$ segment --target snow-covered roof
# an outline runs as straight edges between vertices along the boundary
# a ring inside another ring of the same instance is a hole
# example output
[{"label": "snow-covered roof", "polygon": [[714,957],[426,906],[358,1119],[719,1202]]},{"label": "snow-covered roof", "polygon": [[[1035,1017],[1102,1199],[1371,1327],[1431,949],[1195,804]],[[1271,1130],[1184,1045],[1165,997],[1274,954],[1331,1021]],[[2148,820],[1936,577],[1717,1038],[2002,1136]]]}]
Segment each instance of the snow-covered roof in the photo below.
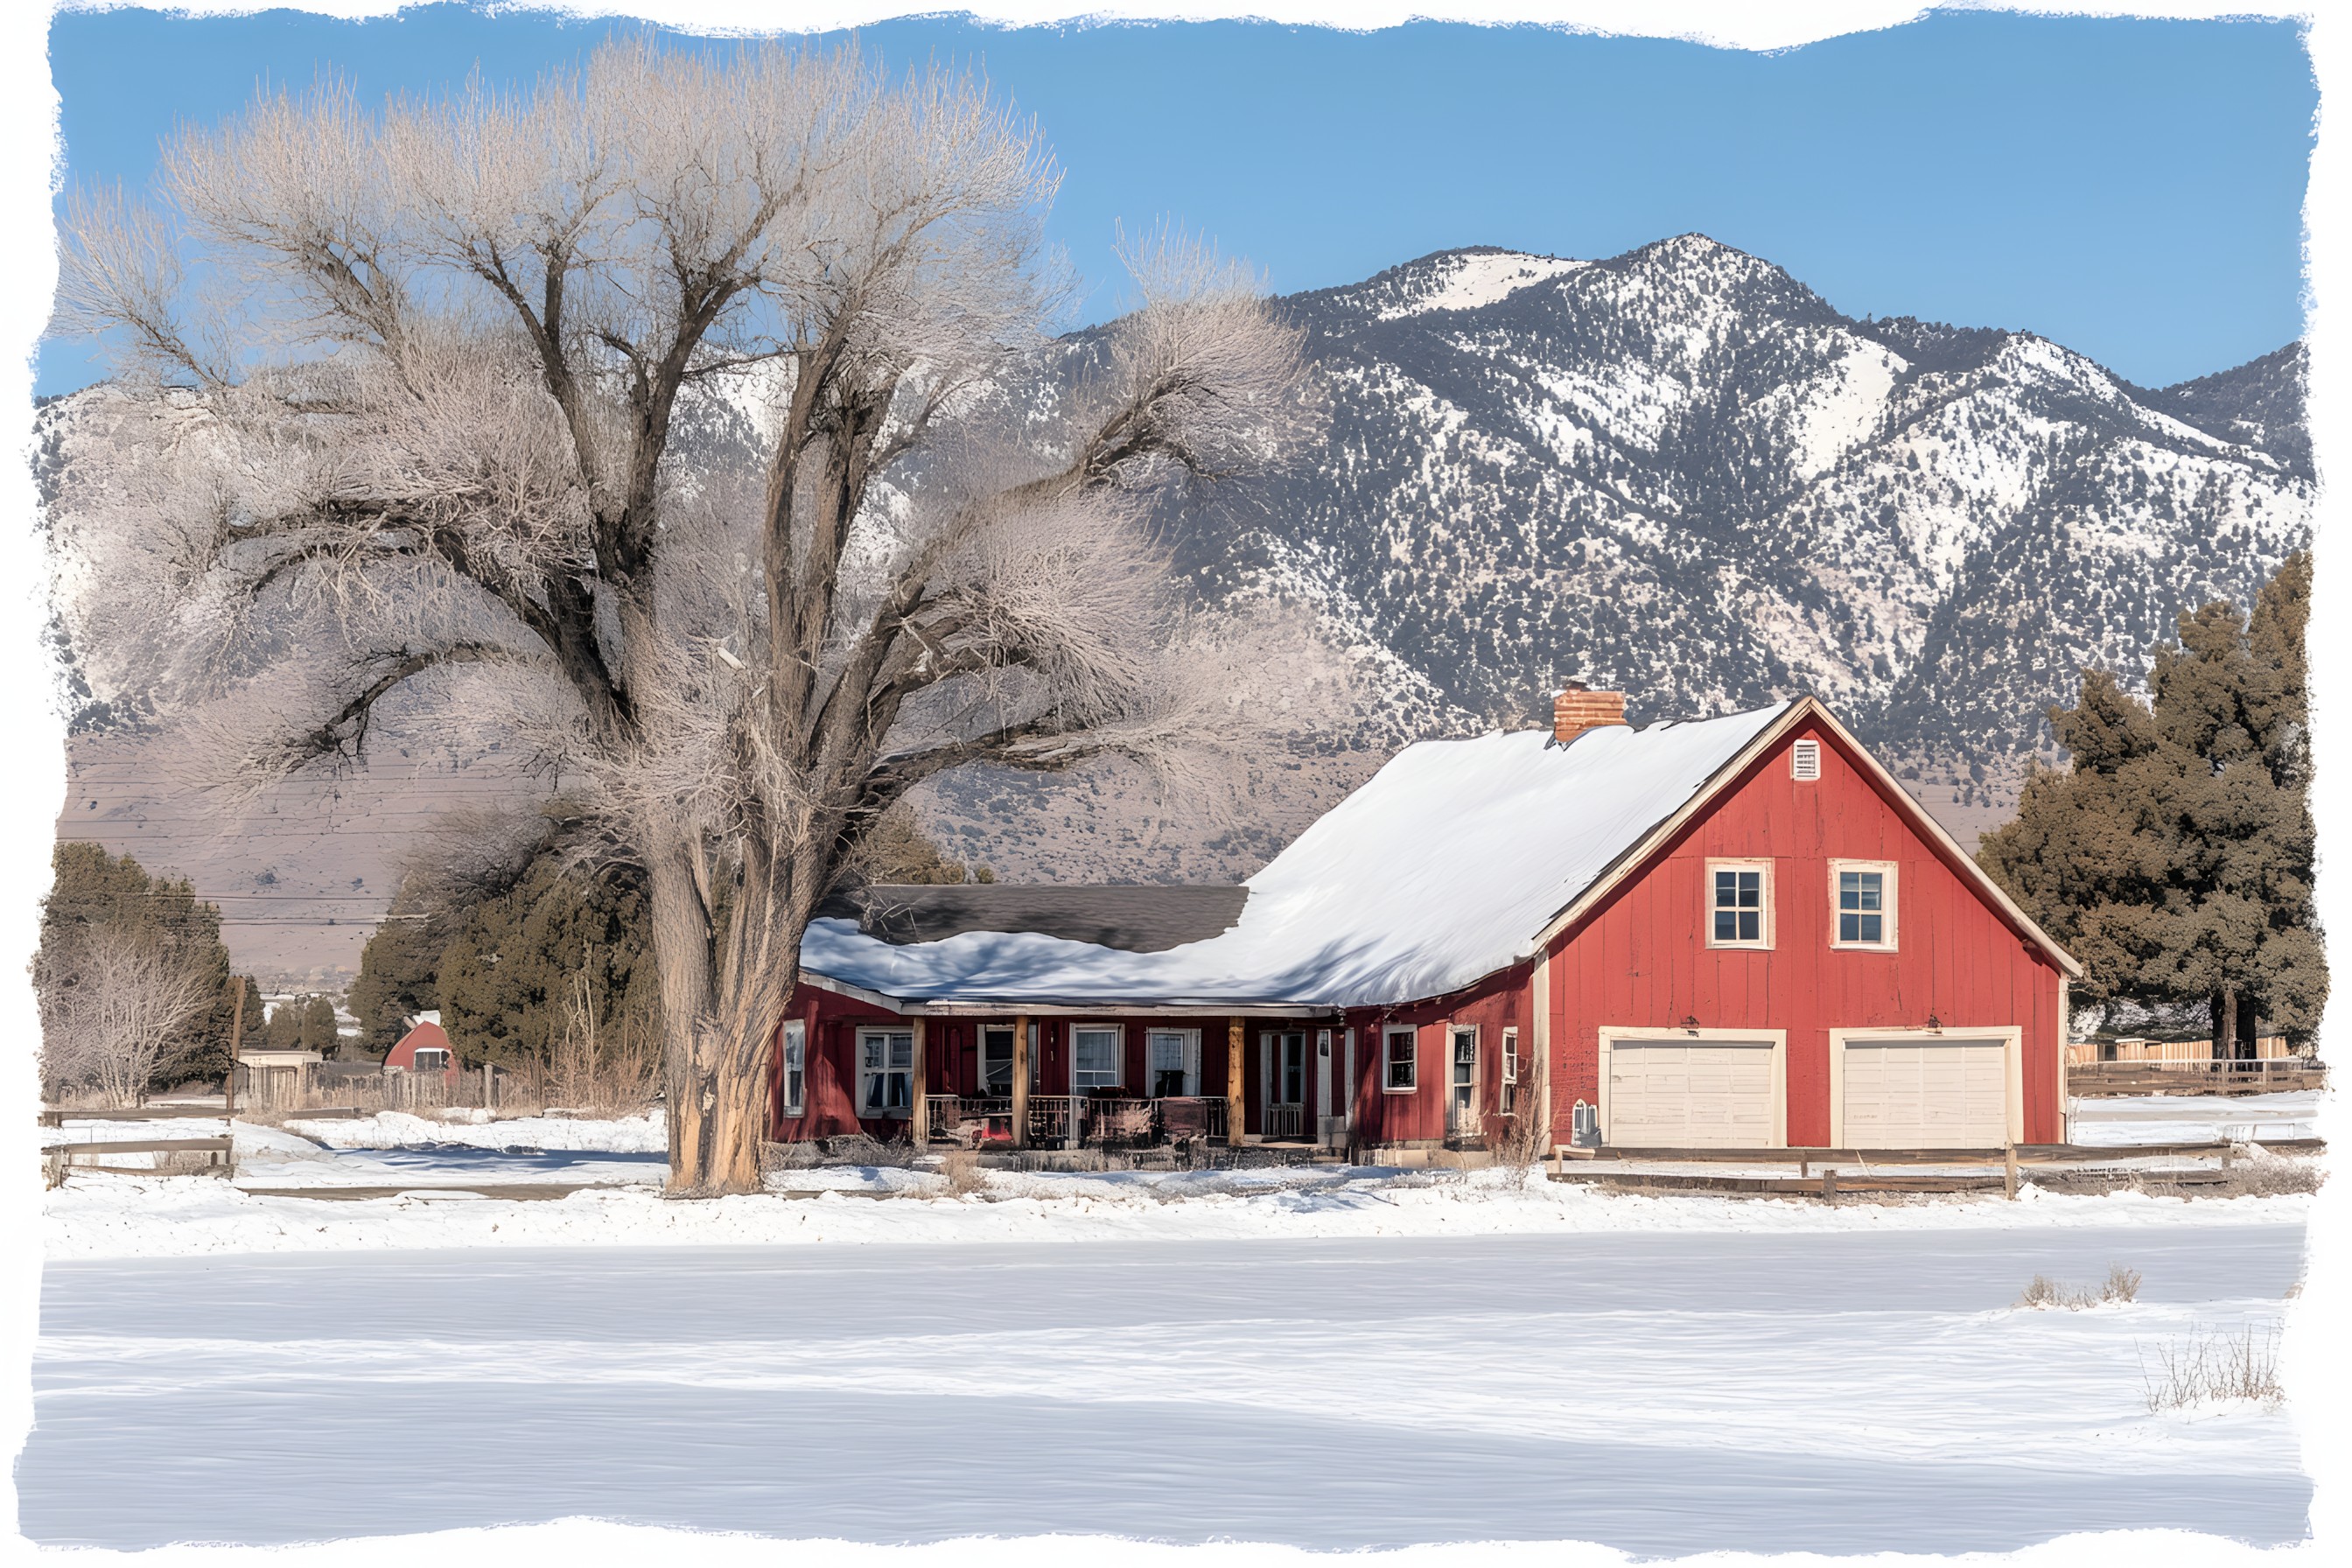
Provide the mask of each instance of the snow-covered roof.
[{"label": "snow-covered roof", "polygon": [[1129,952],[1031,932],[968,931],[939,941],[892,946],[842,919],[813,921],[803,944],[803,969],[814,975],[908,1001],[1090,1004],[1372,1005],[1449,994],[1528,956],[1542,928],[1704,786],[1790,708],[1788,703],[1715,720],[1591,730],[1563,747],[1545,730],[1411,745],[1248,881],[1249,896],[1237,922],[1217,936],[1155,952]]}]

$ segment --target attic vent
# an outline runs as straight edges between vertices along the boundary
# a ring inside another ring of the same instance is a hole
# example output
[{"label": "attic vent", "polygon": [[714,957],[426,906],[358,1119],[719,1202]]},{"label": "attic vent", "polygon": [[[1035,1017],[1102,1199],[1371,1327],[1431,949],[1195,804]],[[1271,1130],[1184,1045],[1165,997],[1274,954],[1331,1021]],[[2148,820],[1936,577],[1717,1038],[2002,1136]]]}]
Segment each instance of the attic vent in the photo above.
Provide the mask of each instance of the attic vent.
[{"label": "attic vent", "polygon": [[1821,775],[1821,756],[1819,741],[1806,739],[1797,741],[1792,747],[1792,777],[1799,782],[1817,782]]}]

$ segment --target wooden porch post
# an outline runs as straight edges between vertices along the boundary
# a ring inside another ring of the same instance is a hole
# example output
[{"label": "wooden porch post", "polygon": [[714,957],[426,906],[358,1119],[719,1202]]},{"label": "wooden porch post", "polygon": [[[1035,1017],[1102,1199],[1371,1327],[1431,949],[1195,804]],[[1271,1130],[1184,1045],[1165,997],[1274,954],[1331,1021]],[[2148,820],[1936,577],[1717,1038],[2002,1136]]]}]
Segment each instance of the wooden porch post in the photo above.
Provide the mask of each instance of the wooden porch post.
[{"label": "wooden porch post", "polygon": [[1245,1124],[1244,1096],[1244,1023],[1242,1017],[1236,1016],[1229,1018],[1228,1034],[1228,1061],[1226,1091],[1228,1123],[1228,1147],[1240,1147],[1244,1142]]},{"label": "wooden porch post", "polygon": [[1012,1134],[1013,1148],[1025,1149],[1028,1145],[1028,1100],[1031,1071],[1029,1034],[1029,1020],[1025,1015],[1015,1017],[1012,1075]]},{"label": "wooden porch post", "polygon": [[912,1020],[912,1061],[910,1121],[910,1142],[918,1152],[927,1147],[929,1138],[928,1100],[927,1018],[919,1013]]}]

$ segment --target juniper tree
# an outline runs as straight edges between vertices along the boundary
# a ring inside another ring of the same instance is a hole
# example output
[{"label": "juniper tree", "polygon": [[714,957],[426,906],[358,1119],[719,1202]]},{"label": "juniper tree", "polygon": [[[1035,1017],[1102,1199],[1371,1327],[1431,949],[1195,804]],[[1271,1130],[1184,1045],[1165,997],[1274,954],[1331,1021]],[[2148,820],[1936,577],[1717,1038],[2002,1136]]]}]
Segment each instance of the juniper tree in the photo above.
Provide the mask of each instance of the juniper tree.
[{"label": "juniper tree", "polygon": [[62,326],[110,344],[123,374],[78,406],[63,437],[55,521],[68,633],[95,687],[154,693],[244,777],[279,776],[362,754],[379,715],[440,693],[439,723],[495,727],[559,766],[614,856],[643,870],[661,999],[672,1192],[756,1188],[770,1034],[794,981],[803,929],[874,824],[927,780],[972,763],[1054,771],[1120,756],[1192,789],[1204,747],[1245,737],[1257,712],[1315,684],[1312,644],[1187,609],[1150,527],[1156,506],[1265,469],[1316,426],[1298,331],[1276,319],[1250,277],[1181,239],[1133,248],[1136,307],[1044,373],[1041,351],[1066,294],[1041,226],[1059,174],[1034,132],[967,75],[940,67],[891,80],[855,52],[760,45],[724,54],[616,41],[524,93],[485,87],[365,111],[344,87],[261,97],[239,118],[167,147],[152,196],[78,195],[61,262]]},{"label": "juniper tree", "polygon": [[2259,1016],[2300,1040],[2315,1030],[2328,984],[2313,900],[2315,837],[2310,809],[2304,636],[2309,607],[2310,556],[2299,552],[2262,589],[2251,616],[2221,602],[2180,616],[2178,643],[2158,649],[2148,680],[2152,701],[2138,702],[2109,673],[2087,672],[2077,706],[2050,712],[2071,766],[2029,777],[2016,819],[1985,838],[1979,861],[2085,964],[2085,999],[2123,998],[2146,1003],[2204,1002],[2210,1011],[2215,1056],[2234,1055],[2252,1041]]}]

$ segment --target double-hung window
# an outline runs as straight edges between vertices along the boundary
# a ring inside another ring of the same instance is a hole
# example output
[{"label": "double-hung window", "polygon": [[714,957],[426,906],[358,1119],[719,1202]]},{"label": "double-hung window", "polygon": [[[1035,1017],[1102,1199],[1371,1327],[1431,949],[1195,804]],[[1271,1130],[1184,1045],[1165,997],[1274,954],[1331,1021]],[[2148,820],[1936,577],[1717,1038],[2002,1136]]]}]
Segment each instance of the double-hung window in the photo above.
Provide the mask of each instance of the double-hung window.
[{"label": "double-hung window", "polygon": [[1383,1088],[1386,1092],[1412,1092],[1417,1087],[1417,1031],[1412,1026],[1391,1026],[1385,1031]]},{"label": "double-hung window", "polygon": [[889,1029],[861,1029],[859,1033],[859,1116],[864,1119],[902,1118],[910,1115],[913,1081],[914,1050],[912,1031]]},{"label": "double-hung window", "polygon": [[1200,1037],[1199,1030],[1151,1030],[1147,1033],[1147,1089],[1153,1098],[1198,1096]]},{"label": "double-hung window", "polygon": [[1508,1026],[1502,1031],[1500,1110],[1506,1116],[1514,1114],[1517,1109],[1517,1090],[1520,1069],[1519,1054],[1519,1030],[1515,1026]]},{"label": "double-hung window", "polygon": [[1708,948],[1770,949],[1774,937],[1771,862],[1768,860],[1711,859],[1706,862],[1706,905],[1704,913]]},{"label": "double-hung window", "polygon": [[798,1118],[805,1115],[806,1057],[806,1023],[802,1020],[787,1020],[782,1026],[782,1117]]},{"label": "double-hung window", "polygon": [[1119,1087],[1122,1082],[1122,1030],[1115,1026],[1078,1026],[1072,1029],[1072,1093],[1083,1094],[1091,1089]]},{"label": "double-hung window", "polygon": [[1894,863],[1832,859],[1830,865],[1833,947],[1892,952],[1897,946],[1897,868]]}]

